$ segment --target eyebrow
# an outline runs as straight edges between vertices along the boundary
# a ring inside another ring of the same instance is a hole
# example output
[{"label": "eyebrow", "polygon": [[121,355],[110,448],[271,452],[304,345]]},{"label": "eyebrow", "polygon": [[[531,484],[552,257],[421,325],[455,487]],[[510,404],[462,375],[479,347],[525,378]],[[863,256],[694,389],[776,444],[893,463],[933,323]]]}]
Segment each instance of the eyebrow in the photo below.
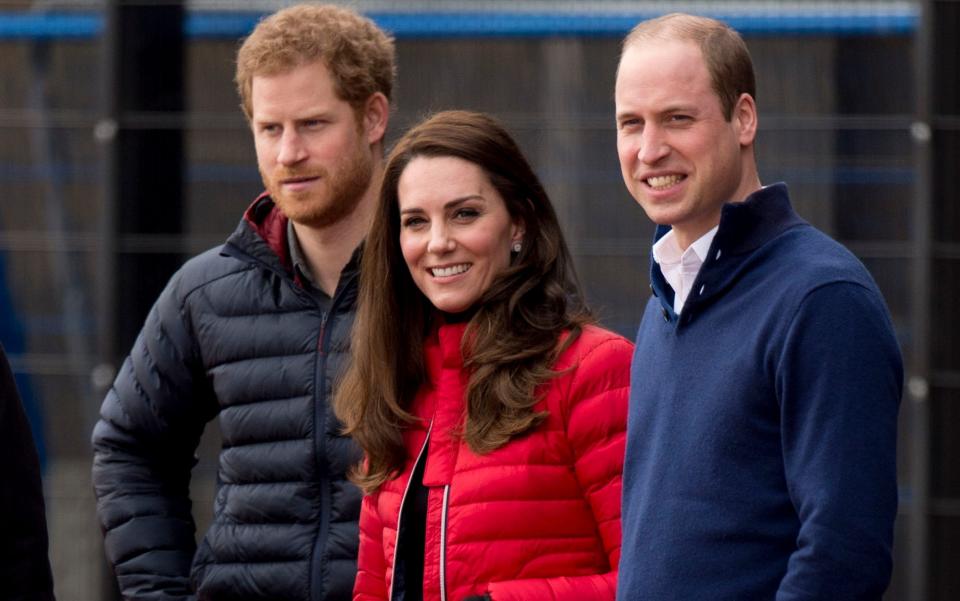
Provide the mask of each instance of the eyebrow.
[{"label": "eyebrow", "polygon": [[[470,200],[480,200],[485,202],[486,200],[481,194],[472,194],[465,196],[456,198],[451,200],[444,204],[444,209],[449,209]],[[418,207],[414,207],[399,211],[401,215],[417,212],[422,212],[422,209]]]},{"label": "eyebrow", "polygon": [[[696,105],[672,104],[656,111],[656,115],[665,115],[679,113],[699,114],[700,108]],[[638,112],[631,110],[626,110],[616,114],[615,118],[618,122],[624,118],[639,117]]]},{"label": "eyebrow", "polygon": [[675,105],[671,105],[662,111],[661,112],[662,114],[681,113],[698,113],[701,109],[696,105],[686,105],[679,104]]},{"label": "eyebrow", "polygon": [[[304,115],[295,117],[291,120],[295,123],[299,123],[304,121],[323,120],[328,120],[332,119],[331,113],[327,110],[320,109]],[[263,123],[267,123],[271,124],[280,123],[285,120],[281,118],[277,118],[273,115],[254,115],[251,121],[256,124]]]}]

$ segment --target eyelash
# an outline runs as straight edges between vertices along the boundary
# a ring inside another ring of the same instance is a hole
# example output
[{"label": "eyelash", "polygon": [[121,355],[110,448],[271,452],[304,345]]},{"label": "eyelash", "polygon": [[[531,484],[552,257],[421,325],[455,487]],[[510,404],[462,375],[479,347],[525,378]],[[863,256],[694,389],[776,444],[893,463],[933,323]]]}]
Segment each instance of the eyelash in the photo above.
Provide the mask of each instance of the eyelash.
[{"label": "eyelash", "polygon": [[[619,124],[620,129],[633,128],[642,125],[641,119],[635,119],[631,118],[623,121]],[[669,122],[687,122],[692,120],[692,116],[685,114],[675,114],[669,116],[667,120]]]},{"label": "eyelash", "polygon": [[[456,209],[453,214],[453,219],[468,220],[480,216],[481,212],[479,209],[467,207]],[[402,227],[406,228],[415,227],[427,221],[423,217],[415,216],[406,218],[402,222]]]}]

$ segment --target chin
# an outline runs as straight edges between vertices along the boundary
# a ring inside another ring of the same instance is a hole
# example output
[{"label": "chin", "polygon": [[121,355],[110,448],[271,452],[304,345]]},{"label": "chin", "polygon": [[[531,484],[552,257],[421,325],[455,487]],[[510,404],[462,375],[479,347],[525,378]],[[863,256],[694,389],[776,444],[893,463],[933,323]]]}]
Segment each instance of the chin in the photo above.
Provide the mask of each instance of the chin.
[{"label": "chin", "polygon": [[453,304],[440,303],[434,305],[436,309],[444,313],[454,315],[465,312],[471,307],[458,304],[453,305]]},{"label": "chin", "polygon": [[435,302],[431,300],[431,302],[436,309],[444,313],[454,315],[467,312],[473,307],[473,303],[468,303],[451,300],[439,300]]}]

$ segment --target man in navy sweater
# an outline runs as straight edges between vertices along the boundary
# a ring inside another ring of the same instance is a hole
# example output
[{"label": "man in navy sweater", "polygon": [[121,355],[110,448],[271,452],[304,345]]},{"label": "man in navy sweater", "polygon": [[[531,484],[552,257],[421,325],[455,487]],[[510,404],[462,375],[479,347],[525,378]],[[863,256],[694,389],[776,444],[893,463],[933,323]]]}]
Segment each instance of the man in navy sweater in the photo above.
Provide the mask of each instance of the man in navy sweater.
[{"label": "man in navy sweater", "polygon": [[896,511],[895,443],[903,364],[886,306],[871,276],[852,254],[804,221],[792,210],[785,184],[761,186],[752,149],[757,129],[754,74],[749,53],[737,32],[712,19],[674,14],[639,24],[624,41],[615,88],[618,154],[626,187],[657,226],[650,271],[653,291],[638,332],[634,362],[624,479],[623,540],[618,600],[847,600],[880,599],[890,580],[892,532]]}]

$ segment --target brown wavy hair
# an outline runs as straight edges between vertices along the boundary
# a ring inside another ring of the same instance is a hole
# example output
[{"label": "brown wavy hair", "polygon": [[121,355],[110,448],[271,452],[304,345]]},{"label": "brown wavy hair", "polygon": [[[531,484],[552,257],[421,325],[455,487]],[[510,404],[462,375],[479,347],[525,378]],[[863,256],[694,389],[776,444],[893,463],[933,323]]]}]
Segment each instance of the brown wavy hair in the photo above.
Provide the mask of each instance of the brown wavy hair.
[{"label": "brown wavy hair", "polygon": [[[369,493],[402,470],[407,457],[402,438],[403,429],[417,419],[407,411],[415,395],[427,379],[422,343],[436,324],[438,311],[415,285],[401,252],[398,183],[405,168],[415,157],[455,157],[479,165],[503,199],[512,218],[523,222],[525,231],[522,248],[505,271],[497,277],[472,310],[461,347],[468,376],[467,415],[462,434],[472,451],[486,454],[542,423],[547,413],[535,411],[537,387],[557,374],[552,368],[558,354],[578,337],[584,324],[591,322],[555,211],[543,187],[514,140],[500,123],[486,115],[462,110],[437,113],[409,130],[396,144],[386,163],[377,211],[363,251],[358,310],[352,337],[352,363],[339,385],[333,404],[336,414],[366,453],[366,462],[353,472],[354,481]],[[562,344],[558,341],[562,332],[570,332]]]},{"label": "brown wavy hair", "polygon": [[299,4],[279,10],[260,21],[238,50],[235,79],[243,110],[248,119],[252,116],[251,94],[253,78],[257,75],[276,75],[316,61],[322,61],[331,74],[338,97],[350,104],[358,115],[362,114],[362,107],[370,96],[379,91],[390,101],[396,73],[394,41],[372,21],[347,8],[330,5]]}]

